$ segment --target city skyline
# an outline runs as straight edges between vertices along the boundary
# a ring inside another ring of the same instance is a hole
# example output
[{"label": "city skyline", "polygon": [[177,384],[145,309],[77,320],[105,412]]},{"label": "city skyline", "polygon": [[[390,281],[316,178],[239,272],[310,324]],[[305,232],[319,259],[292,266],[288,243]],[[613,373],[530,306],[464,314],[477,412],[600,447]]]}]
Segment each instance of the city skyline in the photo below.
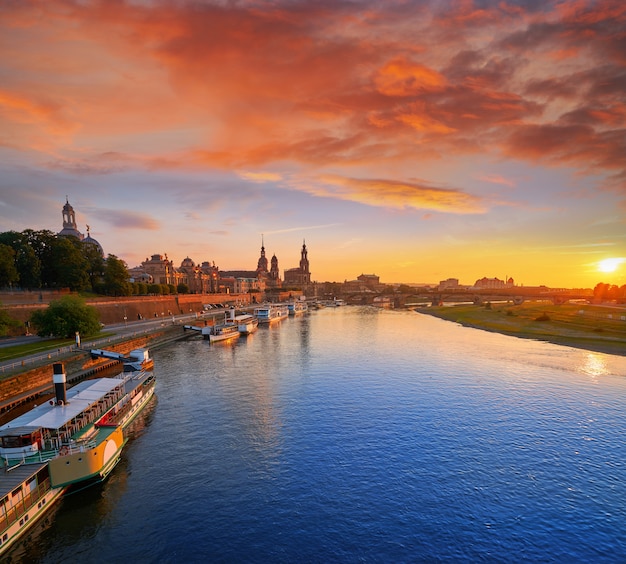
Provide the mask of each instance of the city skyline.
[{"label": "city skyline", "polygon": [[177,265],[185,258],[214,262],[223,270],[255,267],[263,235],[267,256],[277,255],[281,272],[298,265],[301,242],[306,239],[314,281],[340,281],[373,272],[385,283],[435,283],[452,277],[467,285],[483,277],[514,278],[516,284],[588,288],[600,283],[626,285],[626,22],[626,6],[617,0],[566,2],[287,2],[212,2],[127,0],[114,3],[52,0],[8,4],[0,8],[0,230],[61,229],[61,209],[68,196],[80,231],[90,233],[105,249],[135,267],[152,254],[167,254]]}]

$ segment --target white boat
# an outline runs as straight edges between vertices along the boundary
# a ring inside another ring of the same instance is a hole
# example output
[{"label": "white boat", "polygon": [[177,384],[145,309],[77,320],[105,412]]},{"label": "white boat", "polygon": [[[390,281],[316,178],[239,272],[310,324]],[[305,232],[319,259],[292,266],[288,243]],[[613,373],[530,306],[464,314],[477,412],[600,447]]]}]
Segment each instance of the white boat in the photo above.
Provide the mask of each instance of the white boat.
[{"label": "white boat", "polygon": [[243,335],[248,335],[256,331],[258,328],[259,321],[256,317],[250,314],[244,314],[235,316],[234,321],[236,324],[239,332]]},{"label": "white boat", "polygon": [[288,316],[288,311],[287,307],[279,305],[268,305],[255,308],[254,315],[258,320],[259,324],[272,324],[284,319]]},{"label": "white boat", "polygon": [[308,311],[308,307],[305,301],[298,300],[287,304],[288,312],[289,316],[294,316]]},{"label": "white boat", "polygon": [[227,323],[214,326],[212,332],[208,336],[210,343],[229,340],[239,337],[240,333],[237,325],[230,323]]},{"label": "white boat", "polygon": [[41,462],[37,464],[16,465],[9,471],[4,470],[0,474],[0,494],[2,498],[0,502],[0,556],[6,552],[12,546],[47,513],[51,510],[66,491],[68,487],[52,487],[47,462]]},{"label": "white boat", "polygon": [[123,447],[127,440],[124,429],[154,395],[154,375],[144,370],[125,372],[116,377],[86,380],[67,390],[63,363],[54,363],[53,368],[55,398],[37,406],[0,427],[0,555],[12,545],[71,487],[78,484],[84,486],[104,480],[119,461]]},{"label": "white boat", "polygon": [[237,323],[235,321],[236,316],[234,307],[231,307],[225,314],[223,323],[205,328],[202,332],[205,339],[208,339],[212,343],[222,341],[226,341],[234,339],[240,336],[240,334]]}]

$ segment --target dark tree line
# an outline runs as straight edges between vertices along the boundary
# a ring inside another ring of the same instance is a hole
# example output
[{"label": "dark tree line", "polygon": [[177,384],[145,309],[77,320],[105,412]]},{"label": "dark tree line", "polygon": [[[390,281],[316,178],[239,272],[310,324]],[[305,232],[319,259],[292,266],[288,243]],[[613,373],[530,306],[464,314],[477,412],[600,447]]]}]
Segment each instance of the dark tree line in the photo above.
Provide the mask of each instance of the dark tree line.
[{"label": "dark tree line", "polygon": [[621,303],[626,302],[626,284],[619,287],[617,285],[613,285],[602,283],[598,283],[594,289],[594,298],[606,301],[610,301],[615,300]]},{"label": "dark tree line", "polygon": [[105,260],[96,246],[84,243],[75,237],[59,237],[53,232],[46,230],[36,231],[28,229],[20,233],[13,231],[0,233],[0,287],[15,287],[27,290],[66,288],[75,292],[89,291],[101,294],[117,296],[132,295],[132,288],[128,280],[128,270],[125,262],[110,254]]}]

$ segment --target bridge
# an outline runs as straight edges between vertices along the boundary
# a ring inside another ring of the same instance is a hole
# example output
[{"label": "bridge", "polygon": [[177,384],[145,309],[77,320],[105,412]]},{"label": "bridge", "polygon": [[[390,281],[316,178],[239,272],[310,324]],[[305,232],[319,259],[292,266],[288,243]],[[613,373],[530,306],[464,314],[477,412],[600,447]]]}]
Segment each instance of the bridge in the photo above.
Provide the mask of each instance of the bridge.
[{"label": "bridge", "polygon": [[449,289],[445,290],[433,289],[426,289],[410,294],[352,293],[343,296],[346,303],[354,305],[372,305],[383,296],[388,297],[394,308],[400,308],[420,304],[440,305],[445,302],[473,303],[478,305],[489,302],[510,302],[519,305],[528,300],[536,301],[540,300],[549,301],[556,305],[578,300],[593,301],[594,297],[592,290],[549,289],[544,287],[534,288],[515,287],[513,288],[506,288],[492,289]]}]

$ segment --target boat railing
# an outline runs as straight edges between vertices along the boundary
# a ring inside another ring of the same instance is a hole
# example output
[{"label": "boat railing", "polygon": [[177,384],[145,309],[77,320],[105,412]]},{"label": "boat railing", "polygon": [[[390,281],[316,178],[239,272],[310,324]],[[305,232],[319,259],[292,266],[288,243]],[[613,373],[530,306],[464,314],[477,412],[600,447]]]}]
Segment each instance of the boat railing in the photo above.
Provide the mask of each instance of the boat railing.
[{"label": "boat railing", "polygon": [[27,456],[24,452],[21,457],[3,457],[3,462],[5,467],[5,471],[9,472],[22,465],[27,464],[36,464],[46,462],[58,456],[60,450],[40,450],[28,455]]},{"label": "boat railing", "polygon": [[5,511],[0,516],[0,536],[42,498],[51,487],[49,478],[46,478],[42,483],[38,484],[37,488],[31,491],[27,494],[15,505],[9,508],[5,507]]},{"label": "boat railing", "polygon": [[106,414],[96,423],[96,427],[111,427],[118,426],[120,420],[122,420],[127,413],[132,409],[133,405],[131,401],[127,401],[123,406],[117,409],[114,413],[111,411]]}]

